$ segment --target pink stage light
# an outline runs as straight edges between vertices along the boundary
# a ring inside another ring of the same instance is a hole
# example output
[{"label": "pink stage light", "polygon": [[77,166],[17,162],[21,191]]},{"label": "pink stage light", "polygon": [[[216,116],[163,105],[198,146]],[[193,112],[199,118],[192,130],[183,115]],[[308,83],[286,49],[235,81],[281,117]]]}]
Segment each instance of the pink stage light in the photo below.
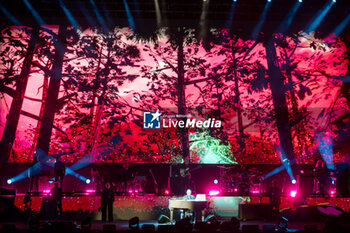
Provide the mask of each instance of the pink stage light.
[{"label": "pink stage light", "polygon": [[238,189],[236,188],[234,188],[234,192],[238,192]]},{"label": "pink stage light", "polygon": [[85,191],[87,192],[85,193],[95,193],[96,191],[97,190],[89,189]]},{"label": "pink stage light", "polygon": [[50,190],[43,190],[44,193],[50,193]]},{"label": "pink stage light", "polygon": [[260,193],[259,190],[252,190],[252,194],[259,194]]},{"label": "pink stage light", "polygon": [[138,190],[135,190],[134,193],[138,193]]},{"label": "pink stage light", "polygon": [[290,196],[294,198],[295,196],[296,198],[297,192],[296,190],[295,190],[291,190],[290,192]]},{"label": "pink stage light", "polygon": [[127,191],[130,193],[133,193],[133,191],[131,190]]},{"label": "pink stage light", "polygon": [[219,195],[220,191],[216,190],[210,190],[209,193],[210,196],[215,196]]},{"label": "pink stage light", "polygon": [[335,197],[336,195],[336,189],[331,189],[329,192],[329,193],[331,197]]},{"label": "pink stage light", "polygon": [[165,190],[165,195],[169,195],[170,194],[169,190]]}]

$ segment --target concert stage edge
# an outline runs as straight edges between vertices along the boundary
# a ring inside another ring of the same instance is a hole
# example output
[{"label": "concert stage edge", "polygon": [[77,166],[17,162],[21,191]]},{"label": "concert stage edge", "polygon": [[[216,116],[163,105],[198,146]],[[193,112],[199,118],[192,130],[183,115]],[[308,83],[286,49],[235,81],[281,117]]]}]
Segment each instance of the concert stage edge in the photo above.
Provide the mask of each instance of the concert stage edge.
[{"label": "concert stage edge", "polygon": [[[122,220],[128,220],[133,217],[138,216],[142,220],[157,220],[162,215],[169,216],[169,198],[177,198],[173,196],[163,196],[146,195],[142,196],[116,196],[113,206],[115,219]],[[222,218],[239,217],[239,205],[252,204],[256,205],[269,203],[268,197],[246,196],[218,196],[216,197],[207,197],[209,204],[207,211],[209,213]],[[101,218],[99,209],[101,205],[100,200],[100,196],[90,195],[84,196],[65,196],[62,201],[63,211],[79,211],[88,212],[93,215],[96,220],[100,220]],[[331,198],[322,198],[312,197],[306,199],[307,206],[318,206],[319,208],[332,206],[340,209],[348,213],[350,208],[350,198],[340,198],[335,197]],[[281,200],[280,211],[282,212],[289,209],[294,210],[301,207],[299,206],[295,206],[293,197],[282,197]],[[32,199],[32,210],[39,212],[43,201],[48,198],[46,197],[33,196]],[[15,204],[17,208],[24,210],[24,196],[17,196],[15,199]],[[260,219],[264,217],[261,215]]]}]

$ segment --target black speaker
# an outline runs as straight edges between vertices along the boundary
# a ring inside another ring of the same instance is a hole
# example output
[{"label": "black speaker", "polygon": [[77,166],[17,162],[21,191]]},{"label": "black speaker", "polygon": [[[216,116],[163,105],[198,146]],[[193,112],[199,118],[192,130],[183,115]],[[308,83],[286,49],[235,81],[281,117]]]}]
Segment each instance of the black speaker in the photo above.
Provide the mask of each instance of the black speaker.
[{"label": "black speaker", "polygon": [[175,231],[175,225],[158,225],[158,232],[171,233]]},{"label": "black speaker", "polygon": [[239,218],[243,220],[253,220],[262,219],[262,220],[267,218],[267,213],[269,212],[269,208],[268,204],[240,204],[239,207]]},{"label": "black speaker", "polygon": [[259,225],[243,225],[242,228],[242,233],[258,233],[259,231]]},{"label": "black speaker", "polygon": [[104,224],[103,227],[103,232],[116,232],[116,228],[115,224]]},{"label": "black speaker", "polygon": [[141,228],[142,232],[155,232],[155,225],[153,224],[143,224]]}]

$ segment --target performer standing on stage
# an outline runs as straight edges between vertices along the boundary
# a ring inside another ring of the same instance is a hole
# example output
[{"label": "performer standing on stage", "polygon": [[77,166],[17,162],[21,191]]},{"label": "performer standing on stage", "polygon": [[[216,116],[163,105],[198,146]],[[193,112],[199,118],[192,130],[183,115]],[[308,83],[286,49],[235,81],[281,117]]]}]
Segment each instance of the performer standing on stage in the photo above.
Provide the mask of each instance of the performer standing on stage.
[{"label": "performer standing on stage", "polygon": [[327,182],[328,175],[328,171],[325,163],[322,159],[317,160],[317,161],[313,170],[314,176],[315,176],[313,182],[314,182],[313,187],[313,192],[314,194],[323,195],[325,194],[325,186]]},{"label": "performer standing on stage", "polygon": [[106,183],[106,185],[102,193],[101,200],[102,219],[103,223],[104,222],[106,221],[107,207],[108,209],[108,221],[111,222],[113,221],[113,209],[114,195],[112,189],[111,191],[110,183]]},{"label": "performer standing on stage", "polygon": [[55,203],[56,209],[55,209],[57,212],[57,208],[59,212],[58,212],[60,216],[62,213],[62,189],[59,187],[57,181],[54,186],[51,190],[50,193],[51,193],[51,197],[53,201]]},{"label": "performer standing on stage", "polygon": [[65,165],[61,160],[60,156],[58,155],[56,159],[56,161],[54,167],[55,182],[58,182],[59,179],[60,183],[60,187],[63,191],[63,181],[65,174],[66,170]]},{"label": "performer standing on stage", "polygon": [[271,216],[272,217],[278,217],[279,213],[280,200],[281,196],[281,190],[279,186],[278,187],[277,182],[275,179],[272,184],[272,186],[269,190],[268,195],[269,193],[269,205]]}]

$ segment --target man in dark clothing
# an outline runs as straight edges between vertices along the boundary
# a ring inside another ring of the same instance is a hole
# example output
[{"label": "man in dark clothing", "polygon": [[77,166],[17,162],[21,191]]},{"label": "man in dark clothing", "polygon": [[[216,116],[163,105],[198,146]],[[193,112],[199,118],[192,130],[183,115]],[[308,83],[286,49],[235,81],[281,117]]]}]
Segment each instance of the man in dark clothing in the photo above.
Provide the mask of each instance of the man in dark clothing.
[{"label": "man in dark clothing", "polygon": [[62,189],[59,187],[57,181],[54,186],[51,190],[50,192],[52,200],[55,204],[56,208],[56,212],[58,208],[58,212],[61,216],[62,212]]},{"label": "man in dark clothing", "polygon": [[107,183],[102,193],[101,200],[102,219],[103,223],[104,222],[106,221],[107,207],[108,209],[108,221],[111,222],[113,221],[113,209],[114,195],[109,183]]},{"label": "man in dark clothing", "polygon": [[280,202],[281,194],[281,190],[279,186],[278,187],[277,183],[275,179],[272,184],[272,186],[269,190],[269,205],[271,216],[272,217],[278,217],[279,211]]},{"label": "man in dark clothing", "polygon": [[59,179],[60,183],[60,187],[63,191],[63,181],[65,174],[65,169],[66,171],[65,165],[61,160],[60,156],[57,156],[56,162],[54,166],[55,182],[58,182]]}]

